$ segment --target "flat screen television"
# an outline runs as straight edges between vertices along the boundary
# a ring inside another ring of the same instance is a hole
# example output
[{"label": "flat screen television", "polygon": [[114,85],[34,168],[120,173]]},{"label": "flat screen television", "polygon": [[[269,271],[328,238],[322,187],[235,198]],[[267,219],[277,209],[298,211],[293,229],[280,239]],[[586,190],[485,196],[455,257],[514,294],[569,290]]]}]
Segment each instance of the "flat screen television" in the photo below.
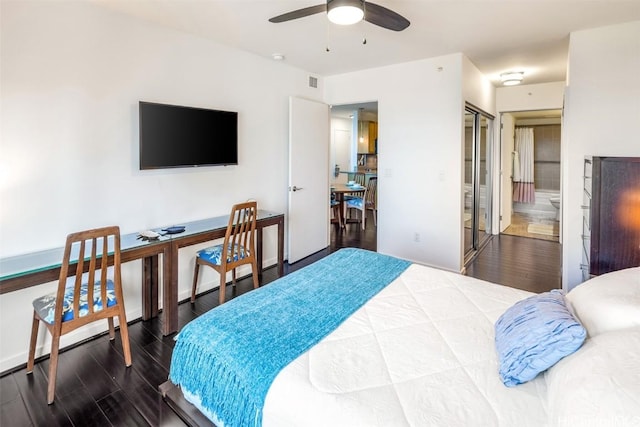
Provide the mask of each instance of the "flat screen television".
[{"label": "flat screen television", "polygon": [[139,140],[140,170],[155,169],[223,165],[238,165],[237,118],[238,112],[233,112],[139,101]]}]

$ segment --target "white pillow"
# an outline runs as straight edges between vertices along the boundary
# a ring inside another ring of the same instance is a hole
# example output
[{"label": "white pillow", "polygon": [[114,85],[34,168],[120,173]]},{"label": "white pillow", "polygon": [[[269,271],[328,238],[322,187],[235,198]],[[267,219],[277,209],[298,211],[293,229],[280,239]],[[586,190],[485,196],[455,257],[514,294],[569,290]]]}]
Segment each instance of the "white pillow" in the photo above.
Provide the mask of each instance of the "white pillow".
[{"label": "white pillow", "polygon": [[570,291],[566,296],[570,303],[575,314],[587,331],[589,336],[593,337],[604,332],[640,326],[640,267],[635,267],[605,274],[591,279],[579,285]]},{"label": "white pillow", "polygon": [[547,384],[548,408],[550,426],[559,427],[592,426],[640,426],[640,328],[629,329],[604,333],[587,340],[578,351],[560,361],[544,373]]}]

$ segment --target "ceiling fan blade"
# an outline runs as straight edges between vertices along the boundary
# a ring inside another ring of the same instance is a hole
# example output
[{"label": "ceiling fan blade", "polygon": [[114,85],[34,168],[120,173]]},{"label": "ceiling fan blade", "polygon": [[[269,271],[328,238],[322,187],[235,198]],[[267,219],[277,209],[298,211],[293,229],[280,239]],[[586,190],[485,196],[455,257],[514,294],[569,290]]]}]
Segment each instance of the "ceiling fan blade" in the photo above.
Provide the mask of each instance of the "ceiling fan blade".
[{"label": "ceiling fan blade", "polygon": [[327,7],[326,3],[324,3],[319,5],[307,7],[280,15],[269,19],[270,22],[275,23],[279,23],[308,16],[311,15],[327,11]]},{"label": "ceiling fan blade", "polygon": [[401,31],[407,28],[411,24],[407,19],[395,12],[384,7],[367,1],[364,5],[365,13],[364,20],[384,28],[396,31]]}]

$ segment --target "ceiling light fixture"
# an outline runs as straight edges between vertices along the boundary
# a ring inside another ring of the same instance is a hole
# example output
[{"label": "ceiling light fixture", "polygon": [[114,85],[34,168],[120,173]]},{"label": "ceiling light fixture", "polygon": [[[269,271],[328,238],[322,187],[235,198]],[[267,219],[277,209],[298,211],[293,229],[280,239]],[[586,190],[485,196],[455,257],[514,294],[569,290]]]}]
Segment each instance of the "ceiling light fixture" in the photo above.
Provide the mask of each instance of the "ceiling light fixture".
[{"label": "ceiling light fixture", "polygon": [[520,84],[522,82],[524,73],[520,71],[516,72],[511,72],[502,73],[500,76],[502,83],[505,86],[511,86]]},{"label": "ceiling light fixture", "polygon": [[277,61],[281,61],[285,59],[285,56],[283,54],[279,53],[273,53],[272,56],[273,59]]},{"label": "ceiling light fixture", "polygon": [[332,0],[327,3],[328,18],[332,23],[340,25],[352,25],[362,20],[364,16],[363,0]]}]

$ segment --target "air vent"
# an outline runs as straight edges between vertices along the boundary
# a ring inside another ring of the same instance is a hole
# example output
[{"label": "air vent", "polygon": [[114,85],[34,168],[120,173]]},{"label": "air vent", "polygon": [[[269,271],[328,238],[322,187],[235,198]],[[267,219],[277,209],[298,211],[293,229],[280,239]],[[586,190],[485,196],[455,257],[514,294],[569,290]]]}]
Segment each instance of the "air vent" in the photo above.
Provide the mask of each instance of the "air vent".
[{"label": "air vent", "polygon": [[317,88],[317,84],[318,80],[316,77],[310,76],[309,77],[309,87],[316,88]]}]

